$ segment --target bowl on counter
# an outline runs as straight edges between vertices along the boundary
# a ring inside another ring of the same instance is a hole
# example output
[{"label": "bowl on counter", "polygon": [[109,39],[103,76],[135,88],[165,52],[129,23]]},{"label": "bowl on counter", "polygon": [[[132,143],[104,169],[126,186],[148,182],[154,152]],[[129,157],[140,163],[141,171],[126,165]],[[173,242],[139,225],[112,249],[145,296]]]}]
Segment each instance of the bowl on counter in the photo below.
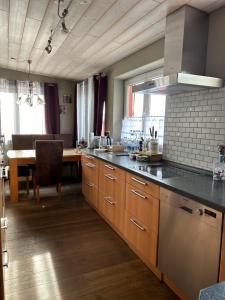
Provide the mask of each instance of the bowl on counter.
[{"label": "bowl on counter", "polygon": [[132,160],[136,160],[136,155],[138,154],[134,153],[129,153],[129,158]]},{"label": "bowl on counter", "polygon": [[139,162],[149,162],[150,158],[148,155],[141,154],[137,154],[136,156],[136,160]]}]

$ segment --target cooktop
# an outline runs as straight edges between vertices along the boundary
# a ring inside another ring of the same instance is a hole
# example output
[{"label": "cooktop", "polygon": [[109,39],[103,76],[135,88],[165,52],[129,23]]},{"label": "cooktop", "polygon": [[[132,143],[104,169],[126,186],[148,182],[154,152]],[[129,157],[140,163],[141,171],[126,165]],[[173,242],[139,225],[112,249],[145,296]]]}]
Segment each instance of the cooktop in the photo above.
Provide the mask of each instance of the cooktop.
[{"label": "cooktop", "polygon": [[138,171],[140,171],[144,173],[147,173],[151,175],[155,176],[161,179],[183,176],[197,175],[197,173],[190,171],[186,170],[176,167],[168,165],[141,165],[139,166],[135,166],[134,168]]}]

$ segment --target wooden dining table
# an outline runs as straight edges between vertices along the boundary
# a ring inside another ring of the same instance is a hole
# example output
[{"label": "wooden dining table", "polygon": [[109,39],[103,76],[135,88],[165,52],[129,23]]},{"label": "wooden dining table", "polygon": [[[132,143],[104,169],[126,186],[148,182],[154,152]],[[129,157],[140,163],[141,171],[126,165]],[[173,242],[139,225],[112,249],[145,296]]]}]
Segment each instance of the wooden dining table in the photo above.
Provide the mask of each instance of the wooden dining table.
[{"label": "wooden dining table", "polygon": [[[19,200],[18,193],[18,166],[21,165],[36,165],[35,150],[10,150],[7,152],[7,156],[9,161],[9,179],[10,197],[11,201],[16,202]],[[80,163],[81,159],[81,152],[76,149],[64,149],[63,152],[63,162],[76,162]]]}]

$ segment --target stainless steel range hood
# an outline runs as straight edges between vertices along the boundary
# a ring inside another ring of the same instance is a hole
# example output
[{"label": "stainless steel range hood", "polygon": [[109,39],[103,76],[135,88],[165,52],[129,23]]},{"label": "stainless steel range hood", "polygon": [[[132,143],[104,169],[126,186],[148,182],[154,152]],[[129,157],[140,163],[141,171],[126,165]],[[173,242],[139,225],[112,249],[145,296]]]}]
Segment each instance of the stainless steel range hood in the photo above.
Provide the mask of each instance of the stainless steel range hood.
[{"label": "stainless steel range hood", "polygon": [[188,92],[211,88],[218,88],[223,87],[224,83],[223,79],[213,77],[205,76],[205,67],[207,50],[208,30],[208,15],[205,13],[189,6],[184,6],[168,16],[166,22],[165,46],[164,53],[164,76],[155,78],[148,82],[133,86],[133,92],[137,92],[147,94],[162,94],[173,95]]}]

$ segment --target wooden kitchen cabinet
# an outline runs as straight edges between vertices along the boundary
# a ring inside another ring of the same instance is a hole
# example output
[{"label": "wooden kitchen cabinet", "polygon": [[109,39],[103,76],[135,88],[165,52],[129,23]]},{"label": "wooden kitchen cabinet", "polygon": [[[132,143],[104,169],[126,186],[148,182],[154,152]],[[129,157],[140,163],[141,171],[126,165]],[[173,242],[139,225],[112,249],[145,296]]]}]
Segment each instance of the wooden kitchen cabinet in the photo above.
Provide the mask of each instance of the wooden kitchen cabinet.
[{"label": "wooden kitchen cabinet", "polygon": [[124,233],[125,237],[132,247],[141,257],[148,265],[156,267],[157,259],[158,233],[159,211],[159,188],[158,186],[130,173],[126,173],[126,191],[125,212],[126,210],[125,219],[125,226]]},{"label": "wooden kitchen cabinet", "polygon": [[125,171],[122,170],[109,164],[104,162],[100,162],[99,171],[99,205],[98,207],[100,212],[106,219],[110,221],[113,226],[123,234],[124,221],[125,201]]},{"label": "wooden kitchen cabinet", "polygon": [[7,223],[7,219],[5,216],[5,210],[4,181],[3,179],[0,179],[0,227],[1,225],[0,234],[0,254],[1,252],[0,259],[0,299],[3,300],[4,300],[4,268],[8,266],[8,253],[6,247],[6,235]]},{"label": "wooden kitchen cabinet", "polygon": [[161,272],[156,268],[157,258],[158,236],[159,208],[159,197],[160,191],[159,186],[140,177],[125,171],[120,168],[109,163],[87,155],[82,155],[82,187],[83,193],[86,198],[97,210],[104,218],[120,235],[128,244],[131,248],[151,269],[161,279]]},{"label": "wooden kitchen cabinet", "polygon": [[125,217],[125,223],[124,230],[125,228],[124,235],[128,242],[139,256],[141,257],[146,264],[152,266],[156,267],[157,255],[157,243],[158,235],[155,231],[148,227],[144,224],[134,215],[127,211],[126,210]]},{"label": "wooden kitchen cabinet", "polygon": [[97,208],[98,204],[98,168],[99,162],[98,160],[87,155],[82,155],[82,160],[81,158],[82,166],[82,192],[83,194],[90,204]]},{"label": "wooden kitchen cabinet", "polygon": [[131,184],[134,187],[140,189],[145,192],[151,195],[156,198],[159,198],[160,193],[160,189],[159,186],[151,182],[144,179],[143,178],[127,172],[126,179],[127,183]]},{"label": "wooden kitchen cabinet", "polygon": [[126,186],[126,202],[125,206],[127,211],[131,214],[135,216],[143,224],[148,228],[157,232],[158,230],[159,205],[159,199],[157,199],[153,197],[149,194],[127,183]]},{"label": "wooden kitchen cabinet", "polygon": [[223,226],[222,239],[221,254],[220,267],[219,278],[219,282],[225,281],[225,215],[223,215]]}]

